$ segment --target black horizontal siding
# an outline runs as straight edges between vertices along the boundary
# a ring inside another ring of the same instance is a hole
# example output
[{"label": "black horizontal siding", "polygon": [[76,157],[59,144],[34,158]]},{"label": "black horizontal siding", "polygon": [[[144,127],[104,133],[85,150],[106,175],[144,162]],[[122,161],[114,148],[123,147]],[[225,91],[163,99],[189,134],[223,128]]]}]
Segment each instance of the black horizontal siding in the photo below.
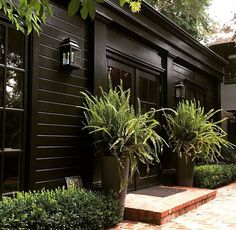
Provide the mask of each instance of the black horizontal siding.
[{"label": "black horizontal siding", "polygon": [[[39,189],[43,187],[52,188],[65,184],[65,177],[69,176],[80,175],[84,178],[87,172],[85,168],[86,160],[90,154],[89,149],[89,142],[85,134],[82,130],[83,112],[78,106],[82,106],[83,98],[80,92],[88,89],[88,52],[89,40],[88,25],[79,16],[68,18],[66,9],[53,5],[54,15],[48,19],[38,40],[38,50],[37,57],[34,57],[37,64],[37,76],[33,76],[34,80],[33,85],[36,94],[33,108],[35,116],[33,123],[34,134],[32,142],[30,188],[33,189]],[[60,62],[60,48],[63,40],[69,37],[75,39],[78,43],[82,51],[81,65],[81,69],[70,72],[66,72],[61,69]]]},{"label": "black horizontal siding", "polygon": [[37,158],[37,162],[36,171],[39,169],[40,170],[58,168],[63,168],[68,167],[66,168],[73,166],[77,167],[78,164],[79,166],[79,161],[82,159],[78,156],[63,156],[61,157],[51,157],[41,158]]},{"label": "black horizontal siding", "polygon": [[78,142],[78,145],[76,146],[68,146],[70,145],[64,146],[38,146],[35,151],[35,159],[39,159],[42,158],[46,159],[47,158],[66,157],[72,157],[70,158],[76,157],[87,154],[88,152],[88,151],[85,145],[80,145],[82,144]]},{"label": "black horizontal siding", "polygon": [[206,73],[205,75],[198,73],[180,65],[175,63],[174,66],[173,71],[174,75],[176,78],[176,82],[179,81],[186,79],[191,81],[205,88],[206,98],[206,105],[208,109],[211,108],[216,108],[218,107],[217,102],[218,104],[218,92],[217,94],[218,87],[217,89],[218,82],[211,78]]},{"label": "black horizontal siding", "polygon": [[[82,119],[84,117],[77,115],[79,114],[74,115],[66,114],[55,113],[43,112],[39,112],[38,115],[38,124],[45,124],[50,123],[48,124],[53,124],[58,125],[56,124],[65,125],[72,125],[77,126],[78,124],[78,120]],[[83,113],[80,111],[79,111],[79,112]]]}]

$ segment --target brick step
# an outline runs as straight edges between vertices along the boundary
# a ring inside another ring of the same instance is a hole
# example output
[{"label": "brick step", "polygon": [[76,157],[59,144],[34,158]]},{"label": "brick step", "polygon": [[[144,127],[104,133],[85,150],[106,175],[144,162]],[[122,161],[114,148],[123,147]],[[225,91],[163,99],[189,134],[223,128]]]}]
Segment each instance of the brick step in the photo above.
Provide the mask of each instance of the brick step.
[{"label": "brick step", "polygon": [[215,190],[200,189],[196,188],[182,187],[155,186],[150,188],[140,190],[136,192],[129,193],[126,198],[124,219],[129,220],[155,224],[161,225],[166,223],[177,217],[206,203],[215,198],[216,194]]}]

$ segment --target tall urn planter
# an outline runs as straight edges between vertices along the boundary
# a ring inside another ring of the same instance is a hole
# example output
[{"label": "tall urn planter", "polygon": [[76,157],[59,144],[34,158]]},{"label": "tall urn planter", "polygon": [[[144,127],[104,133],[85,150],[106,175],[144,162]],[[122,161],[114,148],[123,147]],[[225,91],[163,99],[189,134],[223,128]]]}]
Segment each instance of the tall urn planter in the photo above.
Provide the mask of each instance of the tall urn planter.
[{"label": "tall urn planter", "polygon": [[125,199],[127,191],[127,186],[124,187],[132,177],[137,170],[138,162],[141,162],[146,165],[148,170],[148,165],[159,161],[158,153],[162,151],[164,140],[160,137],[156,131],[159,124],[156,120],[156,110],[154,109],[144,113],[141,113],[141,104],[139,100],[138,101],[137,111],[135,111],[131,103],[130,90],[123,90],[121,81],[120,85],[113,88],[110,80],[109,89],[106,93],[102,88],[100,96],[96,96],[92,95],[88,92],[82,92],[85,99],[84,107],[80,107],[83,109],[86,120],[85,128],[88,129],[94,141],[94,147],[101,152],[105,153],[102,162],[102,184],[103,190],[116,192],[119,196],[121,204],[124,208]]},{"label": "tall urn planter", "polygon": [[184,157],[184,156],[180,158],[179,156],[177,159],[176,166],[177,184],[180,186],[192,187],[193,186],[194,174],[194,169],[195,163],[192,158],[193,157]]},{"label": "tall urn planter", "polygon": [[[121,168],[120,163],[116,157],[112,156],[103,156],[102,161],[101,174],[102,186],[103,190],[108,192],[111,191],[117,193],[120,201],[121,207],[122,205],[121,217],[122,219],[124,212],[125,202],[127,191],[129,175],[129,169],[130,163],[129,158],[126,158],[122,159],[122,162],[123,168]],[[121,188],[122,181],[126,183]]]},{"label": "tall urn planter", "polygon": [[195,159],[200,159],[202,158],[206,161],[210,162],[214,162],[220,156],[221,146],[232,146],[232,144],[225,139],[227,135],[223,129],[219,125],[223,120],[218,121],[214,121],[215,114],[221,110],[214,111],[212,108],[209,112],[205,112],[204,108],[200,106],[200,102],[192,101],[185,100],[178,103],[176,110],[170,109],[164,110],[164,114],[167,122],[167,132],[169,136],[169,140],[174,152],[177,156],[177,160],[176,164],[177,168],[177,181],[178,185],[185,186],[192,186],[193,184]]}]

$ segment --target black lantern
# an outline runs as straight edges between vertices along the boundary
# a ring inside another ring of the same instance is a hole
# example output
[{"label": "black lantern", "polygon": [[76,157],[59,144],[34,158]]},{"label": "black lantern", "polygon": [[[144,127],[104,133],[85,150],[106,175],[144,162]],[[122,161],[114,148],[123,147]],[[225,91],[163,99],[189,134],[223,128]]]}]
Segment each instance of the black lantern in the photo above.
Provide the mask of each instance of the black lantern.
[{"label": "black lantern", "polygon": [[185,85],[181,82],[175,85],[175,98],[178,99],[185,99]]},{"label": "black lantern", "polygon": [[77,42],[76,41],[71,39],[72,38],[68,38],[64,40],[61,49],[61,64],[62,68],[68,70],[72,70],[81,68],[81,63],[80,65],[81,57],[81,51],[79,46]]}]

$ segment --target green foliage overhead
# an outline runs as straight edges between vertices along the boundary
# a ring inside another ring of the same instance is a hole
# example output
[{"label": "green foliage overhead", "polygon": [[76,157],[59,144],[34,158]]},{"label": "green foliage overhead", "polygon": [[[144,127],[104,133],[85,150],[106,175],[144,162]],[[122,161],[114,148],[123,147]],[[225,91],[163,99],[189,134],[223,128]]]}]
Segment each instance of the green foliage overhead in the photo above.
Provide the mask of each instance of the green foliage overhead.
[{"label": "green foliage overhead", "polygon": [[[78,12],[80,12],[81,17],[85,20],[88,16],[89,15],[91,19],[94,19],[95,17],[95,4],[98,3],[102,3],[105,1],[103,0],[70,0],[68,7],[68,14],[69,16],[73,16]],[[122,7],[126,4],[128,4],[130,8],[133,13],[139,12],[141,8],[141,1],[143,0],[118,0],[121,7],[122,5]]]},{"label": "green foliage overhead", "polygon": [[[25,26],[28,34],[34,29],[38,34],[41,30],[41,25],[45,24],[47,16],[52,15],[52,10],[48,0],[0,0],[0,8],[10,21],[16,28],[18,30],[25,32]],[[70,0],[68,6],[68,16],[74,16],[78,11],[83,19],[87,19],[89,15],[91,19],[95,19],[95,3],[104,3],[104,0]],[[123,6],[128,3],[132,12],[139,12],[141,7],[141,0],[119,0],[120,5]]]},{"label": "green foliage overhead", "polygon": [[43,190],[39,192],[18,193],[14,198],[7,197],[3,197],[2,201],[0,201],[0,229],[11,230],[48,230],[52,229],[57,230],[77,230],[81,229],[102,230],[111,227],[119,222],[121,208],[116,196],[110,194],[106,195],[89,191],[82,189],[71,188],[69,189],[58,189],[49,191]]},{"label": "green foliage overhead", "polygon": [[51,15],[52,11],[49,5],[49,0],[14,0],[0,0],[0,11],[1,9],[10,21],[16,28],[18,30],[25,32],[25,26],[27,29],[28,34],[31,33],[32,29],[33,29],[38,33],[39,33],[41,24],[45,23],[46,21],[47,16]]},{"label": "green foliage overhead", "polygon": [[[162,13],[189,33],[198,39],[202,39],[209,31],[210,20],[206,10],[211,0],[145,0],[150,4],[155,7],[158,11]],[[52,10],[49,3],[49,0],[0,0],[0,7],[11,22],[18,30],[25,31],[23,22],[24,20],[28,35],[33,29],[39,34],[41,25],[45,23],[46,18],[52,14]],[[87,19],[89,17],[94,20],[95,16],[95,7],[96,3],[103,3],[105,0],[70,0],[68,3],[68,15],[73,16],[78,13],[80,14],[83,19]],[[128,5],[133,13],[140,12],[142,0],[117,0],[121,6]]]},{"label": "green foliage overhead", "polygon": [[130,97],[130,89],[126,91],[123,90],[122,85],[113,89],[110,82],[110,88],[107,94],[101,88],[101,96],[94,96],[88,92],[83,92],[85,99],[85,103],[83,108],[86,120],[86,127],[93,136],[95,146],[105,154],[115,156],[123,168],[122,159],[129,157],[131,165],[130,179],[137,169],[137,162],[140,161],[148,167],[151,164],[155,161],[159,161],[158,154],[160,151],[161,153],[164,140],[156,133],[156,128],[159,124],[155,118],[155,111],[154,109],[148,112],[142,114],[141,111],[140,101],[138,104],[137,114],[135,112],[132,105],[130,105],[131,100]]},{"label": "green foliage overhead", "polygon": [[206,10],[210,4],[211,0],[144,0],[147,2],[174,22],[178,25],[183,29],[194,37],[200,40],[204,38],[210,31],[210,25],[211,21],[208,14]]},{"label": "green foliage overhead", "polygon": [[221,154],[221,150],[222,146],[229,147],[233,147],[233,145],[224,138],[228,135],[224,131],[219,125],[223,120],[213,122],[213,116],[221,110],[214,111],[212,108],[209,112],[205,113],[204,108],[199,105],[201,104],[194,101],[186,101],[179,102],[176,110],[169,109],[170,113],[164,113],[168,125],[167,130],[169,135],[169,139],[173,147],[173,151],[177,153],[179,157],[187,156],[191,156],[195,159],[196,158],[202,158],[209,162],[217,161],[217,159]]}]

